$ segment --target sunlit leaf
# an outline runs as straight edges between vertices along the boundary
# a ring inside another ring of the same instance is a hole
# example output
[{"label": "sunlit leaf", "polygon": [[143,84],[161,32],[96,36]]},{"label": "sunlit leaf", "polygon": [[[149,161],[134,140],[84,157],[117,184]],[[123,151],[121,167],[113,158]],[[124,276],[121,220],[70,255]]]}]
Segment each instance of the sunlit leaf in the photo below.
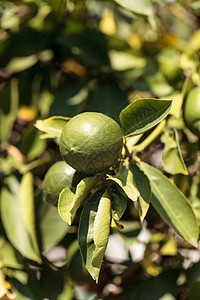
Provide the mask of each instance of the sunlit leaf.
[{"label": "sunlit leaf", "polygon": [[139,192],[135,185],[134,178],[132,171],[130,170],[128,165],[122,165],[121,167],[120,165],[119,173],[116,175],[115,176],[107,175],[109,180],[113,180],[115,182],[120,186],[127,196],[129,198],[133,201],[136,201],[139,196]]},{"label": "sunlit leaf", "polygon": [[47,119],[41,120],[37,120],[35,126],[39,130],[51,135],[52,136],[56,138],[60,138],[61,133],[63,128],[70,119],[71,118],[59,116],[55,116]]},{"label": "sunlit leaf", "polygon": [[19,195],[20,195],[20,187],[19,183],[15,177],[9,177],[7,181],[8,187],[3,187],[1,195],[1,215],[4,227],[6,231],[9,240],[20,253],[27,258],[35,261],[40,262],[40,257],[35,249],[25,223]]},{"label": "sunlit leaf", "polygon": [[160,215],[165,222],[171,227],[189,243],[195,247],[197,247],[197,242],[199,234],[199,226],[191,206],[189,202],[182,192],[173,184],[169,181],[167,177],[163,175],[160,171],[153,167],[141,161],[140,166],[149,179],[151,185],[152,193],[151,203]]},{"label": "sunlit leaf", "polygon": [[87,177],[81,180],[77,186],[75,190],[75,188],[65,188],[60,194],[58,204],[58,211],[62,219],[70,225],[71,225],[72,222],[78,208],[83,201],[88,195],[93,186],[97,183],[98,177],[93,176],[95,177]]},{"label": "sunlit leaf", "polygon": [[2,238],[1,240],[0,238],[0,256],[1,266],[3,267],[7,267],[17,269],[21,269],[23,268],[23,264],[22,259],[19,253],[10,243],[6,241]]},{"label": "sunlit leaf", "polygon": [[9,63],[6,67],[6,69],[10,72],[14,73],[23,71],[31,67],[35,64],[37,63],[38,59],[38,55],[34,54],[30,56],[20,57],[15,57],[11,59]]},{"label": "sunlit leaf", "polygon": [[97,213],[95,217],[94,224],[94,230],[93,237],[95,248],[92,258],[92,261],[91,261],[94,273],[94,277],[96,281],[97,282],[98,282],[99,274],[104,254],[106,250],[107,245],[110,231],[111,211],[111,207],[110,192],[108,188],[104,193],[100,200],[98,207]]},{"label": "sunlit leaf", "polygon": [[127,9],[136,14],[147,16],[152,26],[155,27],[155,19],[154,14],[153,7],[150,0],[130,1],[132,0],[113,0],[117,3],[124,8]]},{"label": "sunlit leaf", "polygon": [[170,110],[171,106],[171,100],[144,99],[137,99],[129,105],[121,112],[120,117],[121,124],[125,134],[129,136],[132,136],[140,134],[152,128],[166,117]]},{"label": "sunlit leaf", "polygon": [[162,136],[161,140],[164,144],[165,145],[162,156],[164,169],[169,173],[174,175],[180,173],[186,175],[188,174],[187,169],[184,162],[180,148],[179,142],[178,139],[178,135],[177,131],[173,130],[175,131],[166,131]]},{"label": "sunlit leaf", "polygon": [[3,297],[7,292],[5,281],[3,270],[1,267],[0,272],[0,298],[3,299]]},{"label": "sunlit leaf", "polygon": [[32,173],[28,172],[30,173],[25,174],[22,178],[20,186],[20,191],[19,195],[20,199],[20,204],[21,206],[23,219],[28,233],[30,236],[33,246],[35,250],[38,254],[38,256],[40,256],[36,233],[36,229],[35,210],[34,196],[33,189],[33,177]]},{"label": "sunlit leaf", "polygon": [[78,239],[82,257],[88,271],[95,280],[98,281],[99,274],[102,261],[106,248],[108,240],[110,228],[111,214],[111,201],[109,198],[109,192],[107,189],[105,192],[101,190],[102,191],[97,192],[89,199],[84,208],[81,217],[79,227]]}]

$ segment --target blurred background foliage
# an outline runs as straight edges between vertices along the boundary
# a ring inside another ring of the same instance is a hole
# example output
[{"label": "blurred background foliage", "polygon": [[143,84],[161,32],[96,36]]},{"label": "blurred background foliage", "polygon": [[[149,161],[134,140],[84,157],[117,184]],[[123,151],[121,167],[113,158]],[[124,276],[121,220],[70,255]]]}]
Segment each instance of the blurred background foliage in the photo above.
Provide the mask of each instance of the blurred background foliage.
[{"label": "blurred background foliage", "polygon": [[[0,299],[64,299],[152,299],[200,299],[200,291],[199,250],[193,248],[174,233],[160,218],[152,207],[147,214],[146,220],[141,224],[138,218],[138,208],[130,204],[123,218],[125,229],[120,231],[113,228],[98,285],[93,282],[83,266],[76,241],[78,220],[69,228],[59,217],[56,209],[42,201],[42,185],[45,173],[54,162],[61,159],[56,141],[41,139],[41,133],[33,127],[36,119],[57,115],[70,117],[84,111],[95,111],[105,113],[118,121],[119,112],[129,103],[138,98],[158,98],[173,99],[173,106],[161,138],[152,139],[151,143],[144,147],[144,160],[163,170],[191,201],[198,220],[200,221],[199,157],[198,159],[199,139],[183,122],[183,106],[188,93],[196,86],[200,86],[200,1],[146,0],[135,1],[121,0],[110,1],[56,0],[20,0],[18,1],[1,1],[0,12],[0,126],[1,151],[0,164],[1,187],[0,272]],[[169,143],[174,141],[173,130],[178,132],[177,137],[188,172],[184,169],[177,172],[171,169],[171,161],[176,165],[176,154],[171,150],[169,162]],[[141,143],[151,132],[147,132],[137,143]]]}]

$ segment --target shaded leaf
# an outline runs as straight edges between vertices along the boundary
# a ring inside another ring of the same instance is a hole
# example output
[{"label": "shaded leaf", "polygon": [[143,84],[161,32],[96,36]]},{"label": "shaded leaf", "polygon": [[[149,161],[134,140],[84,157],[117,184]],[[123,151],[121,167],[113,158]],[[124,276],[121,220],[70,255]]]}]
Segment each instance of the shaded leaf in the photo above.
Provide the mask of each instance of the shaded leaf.
[{"label": "shaded leaf", "polygon": [[166,171],[171,174],[178,174],[180,173],[186,175],[188,174],[187,169],[184,162],[180,148],[179,142],[178,139],[178,134],[176,130],[172,130],[174,131],[167,131],[162,135],[161,140],[164,144],[165,145],[162,156],[163,164],[165,171]]},{"label": "shaded leaf", "polygon": [[64,188],[60,194],[58,202],[58,211],[62,219],[70,225],[71,225],[72,222],[77,210],[82,202],[88,195],[93,186],[97,183],[98,177],[93,176],[95,177],[87,177],[81,180],[77,186],[75,190],[75,188]]},{"label": "shaded leaf", "polygon": [[51,135],[49,136],[52,136],[56,138],[60,138],[61,133],[63,128],[70,119],[71,118],[59,116],[55,116],[47,119],[41,120],[37,120],[35,126],[35,127],[41,131],[45,132],[46,133]]},{"label": "shaded leaf", "polygon": [[27,160],[31,161],[39,156],[45,149],[46,145],[46,141],[42,140],[41,137],[42,133],[32,126],[32,123],[31,125],[22,136],[20,143],[20,149],[24,155],[25,155]]},{"label": "shaded leaf", "polygon": [[24,221],[22,209],[20,202],[19,196],[20,192],[20,187],[19,183],[15,177],[9,177],[7,180],[7,186],[3,187],[1,195],[1,215],[4,227],[6,231],[8,238],[14,246],[21,254],[27,258],[35,261],[40,262],[40,256],[38,256],[38,252],[35,250],[31,240],[31,236],[27,230],[26,225]]},{"label": "shaded leaf", "polygon": [[47,204],[43,201],[42,202],[42,197],[38,197],[40,198],[38,199],[40,203],[37,213],[38,220],[37,220],[39,231],[41,246],[42,250],[45,251],[50,249],[56,245],[57,245],[60,240],[62,240],[67,233],[69,228],[68,224],[65,223],[60,217],[58,213],[57,208]]},{"label": "shaded leaf", "polygon": [[129,105],[121,112],[120,117],[121,124],[125,134],[129,136],[134,136],[145,132],[153,127],[165,118],[170,110],[171,106],[171,100],[144,99],[138,99],[133,102]]},{"label": "shaded leaf", "polygon": [[136,201],[139,196],[139,192],[136,187],[135,184],[133,174],[131,170],[129,169],[129,165],[124,165],[120,166],[119,172],[117,175],[113,176],[107,175],[109,180],[113,180],[115,182],[120,186],[127,196],[129,198],[133,201]]},{"label": "shaded leaf", "polygon": [[89,110],[93,112],[100,112],[105,114],[109,116],[117,121],[119,121],[119,114],[122,109],[128,105],[128,101],[126,93],[120,88],[118,84],[113,81],[109,80],[103,80],[105,81],[101,82],[91,85],[90,90],[89,96],[87,100],[88,111]]},{"label": "shaded leaf", "polygon": [[134,179],[135,184],[140,194],[138,199],[139,201],[139,212],[140,220],[143,221],[146,215],[149,208],[150,201],[151,197],[151,189],[149,181],[147,177],[142,170],[140,170],[139,166],[135,164],[130,164],[130,166],[129,167],[132,172]]},{"label": "shaded leaf", "polygon": [[119,221],[120,219],[124,213],[126,209],[127,205],[127,197],[126,197],[120,193],[116,187],[112,188],[111,206],[112,208],[112,216],[115,221]]},{"label": "shaded leaf", "polygon": [[163,175],[160,171],[153,167],[141,161],[140,166],[149,179],[151,185],[152,193],[152,197],[151,202],[154,207],[160,215],[165,222],[171,227],[189,243],[195,247],[197,247],[197,242],[199,234],[199,229],[197,221],[193,211],[189,202],[182,192],[173,184],[169,181],[167,177]]},{"label": "shaded leaf", "polygon": [[30,236],[35,251],[38,255],[38,257],[40,257],[38,244],[37,241],[36,230],[35,209],[34,199],[33,188],[33,177],[32,173],[28,172],[30,173],[25,174],[22,178],[20,186],[20,193],[19,193],[21,209],[22,211],[22,215],[27,231]]}]

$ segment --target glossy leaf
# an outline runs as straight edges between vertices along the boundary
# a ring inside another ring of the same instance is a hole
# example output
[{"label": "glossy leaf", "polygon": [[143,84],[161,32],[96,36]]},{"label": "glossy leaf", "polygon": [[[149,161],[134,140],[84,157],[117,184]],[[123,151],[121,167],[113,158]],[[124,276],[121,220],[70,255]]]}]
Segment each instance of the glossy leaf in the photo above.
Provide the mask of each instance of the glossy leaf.
[{"label": "glossy leaf", "polygon": [[70,119],[71,118],[59,116],[55,116],[47,119],[41,120],[37,120],[36,122],[35,127],[41,131],[45,132],[45,133],[49,134],[55,138],[60,138],[61,133],[63,128]]},{"label": "glossy leaf", "polygon": [[122,111],[120,115],[120,119],[125,135],[132,136],[138,135],[145,132],[153,127],[165,118],[169,112],[171,107],[171,100],[144,99],[138,99],[133,102],[129,105]]},{"label": "glossy leaf", "polygon": [[77,188],[64,188],[60,194],[58,204],[58,211],[62,219],[70,225],[71,225],[72,222],[77,210],[82,202],[88,195],[93,186],[97,183],[98,178],[96,177],[87,177],[83,179],[82,179],[77,186]]},{"label": "glossy leaf", "polygon": [[32,243],[36,253],[38,253],[38,256],[40,256],[36,233],[36,229],[35,210],[34,198],[33,187],[33,177],[32,173],[28,172],[30,173],[25,174],[22,178],[20,186],[20,194],[19,194],[22,213],[23,218],[27,231],[30,236]]},{"label": "glossy leaf", "polygon": [[161,140],[164,144],[165,145],[162,156],[163,164],[165,171],[166,171],[171,174],[176,174],[180,173],[186,175],[188,174],[187,169],[184,162],[180,148],[179,142],[178,139],[178,135],[177,131],[173,130],[175,131],[166,131],[162,136]]},{"label": "glossy leaf", "polygon": [[134,164],[130,164],[130,167],[129,167],[132,172],[134,179],[135,184],[140,194],[138,199],[139,201],[139,212],[140,220],[143,221],[146,215],[149,208],[150,201],[151,197],[151,189],[149,181],[147,177],[141,169],[140,169],[138,165]]},{"label": "glossy leaf", "polygon": [[111,203],[110,196],[108,188],[104,193],[100,191],[94,194],[89,200],[85,206],[82,213],[80,221],[78,238],[79,242],[79,245],[83,259],[85,263],[86,267],[93,278],[98,282],[99,274],[103,258],[106,248],[108,241],[110,229],[111,213]]},{"label": "glossy leaf", "polygon": [[111,203],[112,209],[112,216],[115,221],[119,221],[122,216],[124,213],[126,209],[127,205],[127,197],[126,197],[120,193],[116,187],[112,187]]},{"label": "glossy leaf", "polygon": [[127,196],[129,198],[133,201],[136,201],[139,196],[139,192],[135,185],[134,178],[132,171],[129,168],[129,166],[124,164],[120,167],[119,172],[117,175],[113,176],[108,175],[108,179],[113,181],[117,183],[120,186]]},{"label": "glossy leaf", "polygon": [[9,177],[7,183],[8,187],[3,187],[1,195],[1,215],[4,227],[9,240],[20,253],[27,258],[35,261],[40,262],[40,258],[37,251],[35,251],[33,244],[31,240],[31,237],[28,231],[24,220],[22,208],[21,206],[19,194],[20,194],[20,187],[19,183],[15,177]]},{"label": "glossy leaf", "polygon": [[141,15],[146,16],[148,17],[150,22],[152,26],[155,26],[154,14],[153,7],[150,0],[133,1],[129,0],[113,0],[117,3],[124,8],[129,10],[134,13],[137,14]]},{"label": "glossy leaf", "polygon": [[187,199],[176,186],[169,181],[167,177],[163,175],[160,171],[153,167],[141,161],[140,166],[149,179],[151,185],[152,193],[152,197],[151,202],[154,207],[160,215],[165,222],[171,227],[189,243],[195,247],[197,247],[197,242],[199,234],[199,227],[195,216],[191,206]]}]

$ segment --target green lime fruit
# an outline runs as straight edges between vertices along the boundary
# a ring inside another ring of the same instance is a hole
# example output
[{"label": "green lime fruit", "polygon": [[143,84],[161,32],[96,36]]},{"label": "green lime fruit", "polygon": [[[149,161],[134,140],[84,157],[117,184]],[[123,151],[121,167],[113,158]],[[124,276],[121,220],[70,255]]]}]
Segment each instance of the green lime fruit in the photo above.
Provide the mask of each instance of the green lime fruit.
[{"label": "green lime fruit", "polygon": [[200,87],[194,87],[189,93],[185,102],[184,109],[184,120],[187,126],[195,135],[200,136]]},{"label": "green lime fruit", "polygon": [[101,113],[89,112],[85,112],[73,117],[65,126],[62,131],[60,141],[60,150],[63,158],[70,166],[79,171],[88,174],[95,174],[106,170],[115,164],[120,156],[123,144],[123,135],[120,126],[111,118]]},{"label": "green lime fruit", "polygon": [[55,163],[50,167],[45,176],[43,184],[43,199],[48,203],[54,206],[57,206],[58,198],[59,198],[59,194],[64,188],[71,187],[75,187],[82,178],[81,179],[81,174],[74,169],[63,161],[60,161]]}]

